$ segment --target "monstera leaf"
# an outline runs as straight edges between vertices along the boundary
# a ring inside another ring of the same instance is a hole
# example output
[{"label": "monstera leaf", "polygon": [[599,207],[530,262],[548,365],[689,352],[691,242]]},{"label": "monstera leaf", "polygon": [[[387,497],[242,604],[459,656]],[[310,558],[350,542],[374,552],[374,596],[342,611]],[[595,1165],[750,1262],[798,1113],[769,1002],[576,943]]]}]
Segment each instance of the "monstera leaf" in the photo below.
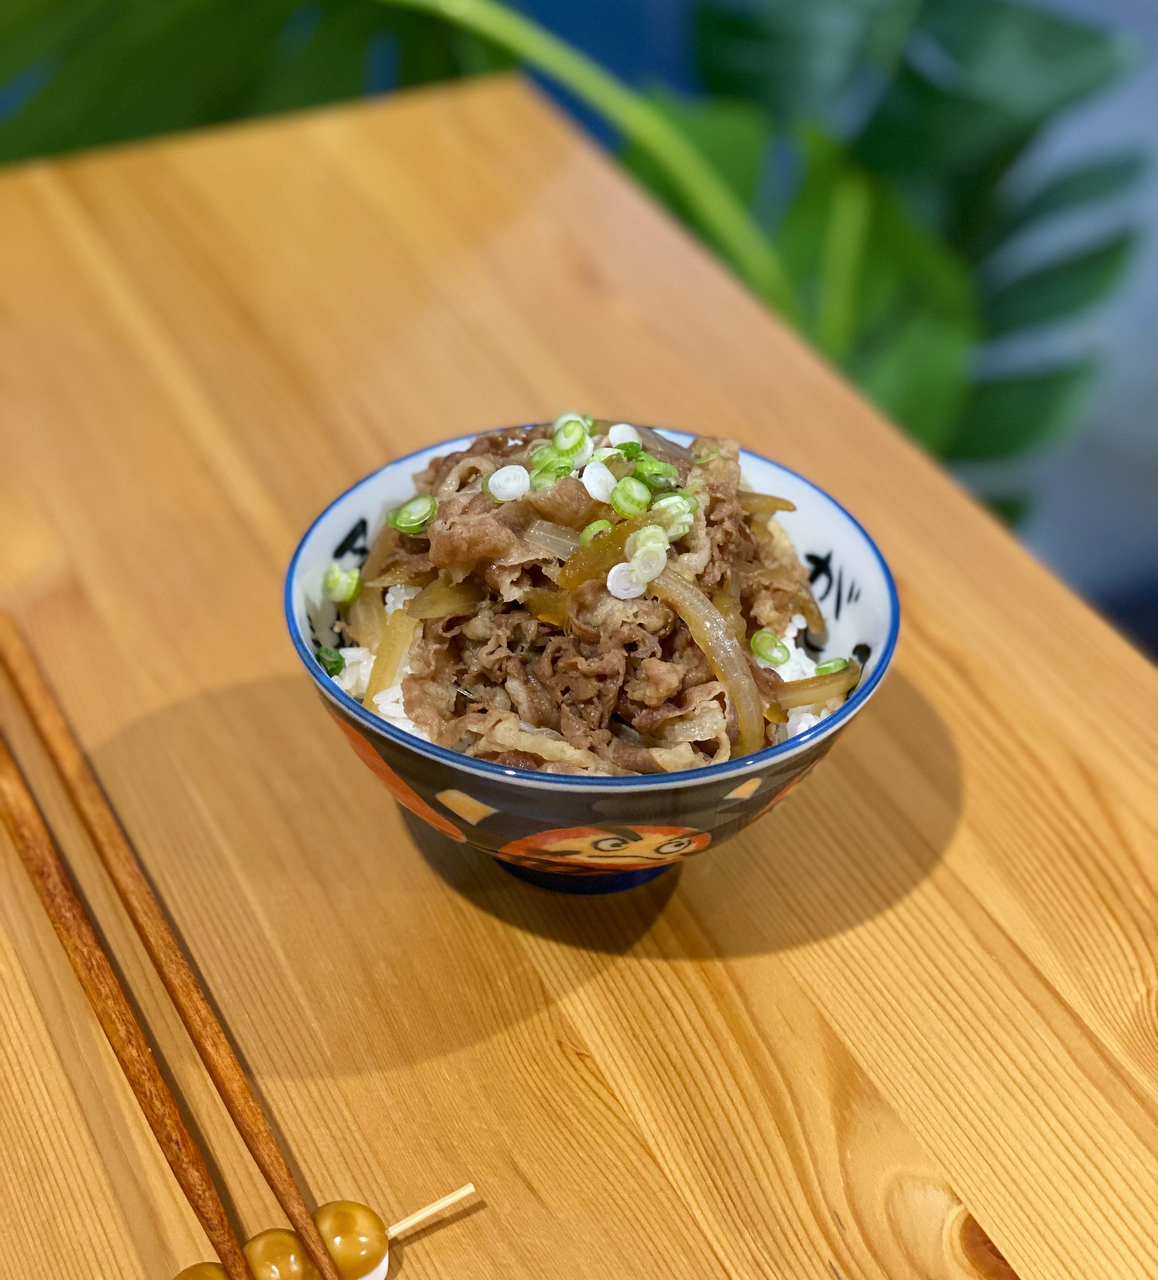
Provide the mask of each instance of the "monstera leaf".
[{"label": "monstera leaf", "polygon": [[[762,109],[748,102],[718,99],[689,100],[657,87],[648,96],[653,106],[684,134],[713,165],[720,177],[745,206],[751,207],[755,200],[772,133],[771,121]],[[684,198],[679,188],[649,152],[635,143],[629,142],[620,153],[621,161],[630,172],[679,218],[710,239],[710,229],[704,227]]]},{"label": "monstera leaf", "polygon": [[921,224],[886,183],[864,170],[846,148],[814,128],[800,134],[805,176],[774,237],[803,302],[808,332],[886,412],[931,450],[939,450],[953,434],[967,394],[970,352],[982,331],[977,294],[968,266]]},{"label": "monstera leaf", "polygon": [[1119,195],[1134,186],[1146,170],[1141,154],[1131,153],[1062,172],[1038,187],[1032,194],[1017,201],[1002,204],[978,250],[983,255],[991,252],[1020,232],[1044,219],[1069,212],[1102,199]]},{"label": "monstera leaf", "polygon": [[703,80],[715,94],[746,97],[764,106],[777,119],[823,118],[862,67],[869,66],[881,74],[892,71],[920,5],[918,0],[709,0],[696,9],[693,30]]},{"label": "monstera leaf", "polygon": [[1106,243],[1027,274],[991,292],[985,301],[990,333],[997,335],[1016,329],[1064,319],[1101,301],[1112,291],[1122,277],[1136,238],[1132,232],[1123,232]]},{"label": "monstera leaf", "polygon": [[1090,359],[1067,366],[1045,371],[979,382],[971,389],[966,407],[945,451],[949,458],[964,460],[991,460],[1007,458],[1038,448],[1072,428],[1086,407],[1096,376],[1096,363]]},{"label": "monstera leaf", "polygon": [[0,9],[0,75],[9,85],[8,111],[0,111],[0,161],[81,148],[278,110],[306,107],[366,92],[372,53],[385,42],[392,44],[398,83],[416,83],[510,65],[511,60],[475,36],[427,15],[401,14],[369,0],[244,0],[16,0]]},{"label": "monstera leaf", "polygon": [[[958,257],[921,226],[887,185],[863,169],[843,146],[815,128],[801,128],[793,137],[803,176],[781,219],[770,231],[800,304],[802,329],[881,406],[929,449],[938,450],[952,437],[967,396],[969,355],[981,331],[977,296],[969,270]],[[768,115],[751,104],[687,101],[659,92],[651,100],[693,140],[743,201],[753,202],[766,160],[772,130]],[[678,193],[645,154],[628,147],[622,158],[634,175],[679,216],[688,217]]]},{"label": "monstera leaf", "polygon": [[1059,110],[1111,82],[1138,59],[1136,45],[1122,36],[1063,19],[1036,7],[999,0],[926,0],[909,44],[905,64],[858,141],[857,152],[868,166],[881,172],[957,172],[972,169],[1007,144],[1024,139]]}]

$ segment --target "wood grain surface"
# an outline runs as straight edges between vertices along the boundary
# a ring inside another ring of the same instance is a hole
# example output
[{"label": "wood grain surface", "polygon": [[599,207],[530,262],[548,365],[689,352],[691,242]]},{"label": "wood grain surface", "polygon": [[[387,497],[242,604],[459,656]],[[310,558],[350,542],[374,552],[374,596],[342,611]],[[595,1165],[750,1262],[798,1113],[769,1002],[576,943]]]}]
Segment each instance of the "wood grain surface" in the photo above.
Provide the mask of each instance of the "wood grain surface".
[{"label": "wood grain surface", "polygon": [[[9,170],[0,181],[0,604],[18,616],[207,985],[312,1197],[363,1199],[390,1221],[469,1179],[484,1199],[392,1250],[394,1272],[415,1277],[916,1280],[1140,1280],[1158,1272],[1158,674],[1042,569],[520,81],[506,78]],[[297,536],[331,497],[391,456],[480,427],[544,418],[566,408],[735,436],[824,485],[868,526],[897,573],[905,619],[895,671],[805,788],[722,850],[617,899],[567,900],[528,889],[481,858],[411,825],[343,742],[300,671],[281,618],[281,577]],[[119,1072],[7,840],[0,844],[0,1277],[164,1279],[210,1253]],[[0,684],[0,719],[223,1180],[243,1235],[284,1221],[229,1121],[10,689]]]}]

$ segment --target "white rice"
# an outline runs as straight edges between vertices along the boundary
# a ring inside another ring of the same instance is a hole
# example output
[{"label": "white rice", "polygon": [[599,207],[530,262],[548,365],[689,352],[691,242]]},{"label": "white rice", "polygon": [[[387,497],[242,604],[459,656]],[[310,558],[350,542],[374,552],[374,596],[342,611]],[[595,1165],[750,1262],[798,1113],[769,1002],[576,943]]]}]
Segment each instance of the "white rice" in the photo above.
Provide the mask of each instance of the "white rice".
[{"label": "white rice", "polygon": [[[806,630],[807,624],[802,614],[794,614],[781,638],[790,651],[790,660],[779,666],[757,656],[756,661],[762,667],[775,670],[785,682],[809,678],[815,675],[816,664],[808,655],[803,647],[797,647],[795,638]],[[777,742],[783,742],[802,733],[818,724],[832,712],[829,708],[818,705],[795,708],[789,711],[787,723],[779,727]]]},{"label": "white rice", "polygon": [[[401,681],[411,671],[408,658],[398,669],[396,683],[376,695],[373,700],[379,715],[395,727],[427,741],[431,740],[428,734],[407,716],[404,709]],[[336,684],[351,696],[360,701],[366,693],[374,659],[372,651],[361,647],[339,649],[346,664],[337,676],[332,677]],[[417,586],[396,585],[387,588],[384,600],[387,618],[420,592]]]}]

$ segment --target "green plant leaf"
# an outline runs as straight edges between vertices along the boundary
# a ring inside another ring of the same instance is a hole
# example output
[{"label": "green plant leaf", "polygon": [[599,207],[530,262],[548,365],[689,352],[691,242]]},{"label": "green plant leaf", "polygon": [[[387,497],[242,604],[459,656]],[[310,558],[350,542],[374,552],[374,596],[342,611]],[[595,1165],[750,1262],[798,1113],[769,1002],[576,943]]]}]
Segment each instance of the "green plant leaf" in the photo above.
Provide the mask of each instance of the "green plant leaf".
[{"label": "green plant leaf", "polygon": [[355,0],[350,4],[339,0],[320,9],[317,25],[295,42],[283,34],[271,51],[264,74],[246,103],[245,114],[254,115],[305,108],[357,96],[365,91],[367,52],[370,39],[386,25],[383,14],[372,4]]},{"label": "green plant leaf", "polygon": [[[751,206],[755,198],[772,134],[771,122],[765,112],[751,103],[718,99],[684,99],[661,87],[649,92],[648,96],[653,105],[684,133],[712,163],[722,179],[745,206]],[[619,155],[624,166],[657,197],[685,221],[695,224],[694,215],[666,172],[645,149],[630,140]]]},{"label": "green plant leaf", "polygon": [[1133,231],[1124,231],[1106,243],[1064,260],[1036,270],[990,293],[986,300],[986,315],[990,332],[995,335],[1033,325],[1055,321],[1072,315],[1100,301],[1111,292],[1121,278],[1137,238]]},{"label": "green plant leaf", "polygon": [[422,15],[391,11],[371,0],[327,0],[314,6],[320,17],[316,27],[298,42],[281,38],[258,91],[246,105],[246,115],[298,109],[358,96],[366,91],[369,54],[374,40],[388,40],[394,45],[397,85],[405,87],[509,68],[514,60],[494,45],[442,21]]},{"label": "green plant leaf", "polygon": [[482,39],[430,15],[391,12],[370,0],[244,0],[20,0],[0,15],[0,64],[16,75],[40,74],[46,82],[0,125],[0,161],[60,152],[279,110],[304,107],[361,94],[366,88],[370,41],[386,33],[398,43],[398,81],[407,85],[511,65],[512,60]]},{"label": "green plant leaf", "polygon": [[1003,523],[1011,528],[1015,528],[1020,525],[1033,507],[1032,495],[1024,491],[987,497],[984,501],[985,506]]},{"label": "green plant leaf", "polygon": [[1007,458],[1041,446],[1059,437],[1074,426],[1087,406],[1097,373],[1096,363],[1091,359],[1048,371],[983,381],[974,385],[956,430],[945,451],[949,458],[960,460],[993,460]]},{"label": "green plant leaf", "polygon": [[389,27],[399,40],[398,86],[406,88],[452,78],[485,74],[514,67],[517,60],[499,45],[453,23],[419,13],[392,12],[380,5],[387,14]]},{"label": "green plant leaf", "polygon": [[806,331],[839,362],[870,397],[930,450],[937,451],[952,434],[967,391],[970,353],[981,332],[978,298],[967,265],[917,221],[887,185],[863,170],[844,146],[813,128],[800,131],[804,178],[777,231],[777,244],[804,306]]},{"label": "green plant leaf", "polygon": [[1048,181],[1030,196],[997,218],[982,247],[984,252],[989,252],[1032,223],[1126,191],[1138,181],[1145,169],[1145,158],[1139,153],[1133,153],[1069,170]]},{"label": "green plant leaf", "polygon": [[874,192],[866,175],[850,170],[841,175],[834,188],[828,210],[821,259],[815,335],[820,347],[840,361],[847,356],[857,335],[859,303],[873,204]]},{"label": "green plant leaf", "polygon": [[110,11],[125,7],[121,0],[73,0],[7,0],[0,8],[0,84],[6,84],[35,64],[58,59],[62,50],[74,48],[105,24],[112,15]]},{"label": "green plant leaf", "polygon": [[897,59],[921,0],[705,0],[695,9],[693,31],[698,62],[705,82],[715,94],[744,97],[762,105],[778,120],[823,116],[863,62],[889,69]]},{"label": "green plant leaf", "polygon": [[1021,120],[1040,120],[1109,83],[1135,62],[1140,52],[1133,38],[1064,17],[1036,5],[999,0],[931,0],[922,11],[920,29],[948,59],[941,87],[998,107]]},{"label": "green plant leaf", "polygon": [[987,154],[1032,131],[1060,109],[1105,86],[1138,61],[1137,43],[1119,34],[1076,23],[1032,6],[997,0],[928,0],[921,13],[907,64],[890,87],[858,143],[858,154],[870,168],[888,172],[961,171],[981,163]]},{"label": "green plant leaf", "polygon": [[969,356],[975,339],[971,330],[929,311],[916,310],[883,341],[880,337],[859,353],[849,367],[859,386],[882,408],[932,453],[940,454],[953,436],[968,393]]},{"label": "green plant leaf", "polygon": [[242,6],[230,0],[173,0],[165,5],[135,2],[119,4],[120,13],[84,41],[63,53],[52,79],[20,110],[0,126],[0,161],[116,141],[236,117],[253,90],[293,6],[293,0],[253,0]]},{"label": "green plant leaf", "polygon": [[813,324],[823,304],[820,295],[827,253],[832,251],[830,226],[839,192],[851,181],[866,182],[871,202],[864,242],[872,249],[858,261],[858,298],[855,329],[859,338],[881,324],[895,324],[897,314],[907,316],[915,306],[925,307],[980,334],[976,291],[968,267],[917,219],[886,183],[865,172],[845,147],[814,127],[798,131],[804,177],[777,230],[776,240]]}]

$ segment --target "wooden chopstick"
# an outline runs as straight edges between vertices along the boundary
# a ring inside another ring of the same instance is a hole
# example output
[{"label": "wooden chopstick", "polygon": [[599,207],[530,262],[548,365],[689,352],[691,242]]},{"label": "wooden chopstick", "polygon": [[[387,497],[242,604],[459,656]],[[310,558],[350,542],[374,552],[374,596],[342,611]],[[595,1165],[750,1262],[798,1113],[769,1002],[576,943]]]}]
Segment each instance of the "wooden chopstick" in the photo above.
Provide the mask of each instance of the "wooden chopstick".
[{"label": "wooden chopstick", "polygon": [[271,1127],[230,1044],[176,938],[123,829],[13,619],[0,612],[0,658],[56,768],[190,1036],[244,1142],[324,1280],[342,1280],[324,1244]]},{"label": "wooden chopstick", "polygon": [[33,797],[4,739],[0,736],[0,815],[59,939],[158,1142],[183,1191],[206,1232],[230,1280],[253,1280],[246,1258],[230,1224],[199,1147],[188,1130],[85,907],[78,894]]}]

